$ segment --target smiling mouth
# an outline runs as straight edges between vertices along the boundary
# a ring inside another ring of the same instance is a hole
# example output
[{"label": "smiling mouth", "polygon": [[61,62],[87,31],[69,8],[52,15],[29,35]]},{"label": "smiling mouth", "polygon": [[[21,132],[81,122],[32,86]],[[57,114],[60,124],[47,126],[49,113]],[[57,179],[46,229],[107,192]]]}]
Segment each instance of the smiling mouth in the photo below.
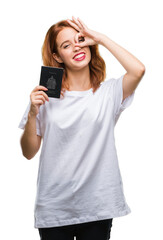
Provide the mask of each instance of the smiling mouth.
[{"label": "smiling mouth", "polygon": [[75,61],[79,61],[84,60],[86,56],[85,53],[80,53],[82,54],[79,54],[76,56],[74,58]]},{"label": "smiling mouth", "polygon": [[86,53],[82,52],[78,54],[77,54],[72,58],[75,59],[76,59],[81,57],[85,55],[85,54]]}]

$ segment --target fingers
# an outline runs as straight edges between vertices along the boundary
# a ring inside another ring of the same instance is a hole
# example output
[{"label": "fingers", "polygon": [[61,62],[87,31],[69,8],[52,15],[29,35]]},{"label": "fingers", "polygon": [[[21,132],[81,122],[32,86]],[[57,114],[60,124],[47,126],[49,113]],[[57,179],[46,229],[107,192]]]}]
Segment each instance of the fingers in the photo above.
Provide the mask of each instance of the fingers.
[{"label": "fingers", "polygon": [[79,17],[77,18],[76,19],[73,15],[72,17],[73,21],[78,25],[79,29],[87,29],[87,27],[84,23]]},{"label": "fingers", "polygon": [[30,95],[31,101],[39,104],[44,104],[46,100],[49,101],[48,95],[43,91],[47,91],[48,89],[46,87],[42,86],[38,85],[40,86],[36,86],[33,90]]},{"label": "fingers", "polygon": [[83,36],[80,32],[76,34],[75,37],[75,42],[78,43],[80,37],[84,37]]},{"label": "fingers", "polygon": [[77,24],[73,23],[73,21],[68,19],[67,18],[67,22],[74,28],[78,31],[80,31],[80,29]]},{"label": "fingers", "polygon": [[34,100],[33,98],[32,101],[35,105],[36,104],[42,104],[40,105],[45,104],[45,98],[44,97],[39,95],[40,96],[35,96]]},{"label": "fingers", "polygon": [[43,92],[49,90],[45,87],[40,85],[38,86],[36,86],[31,93],[30,96],[31,103],[30,112],[33,116],[35,116],[39,113],[39,109],[41,105],[45,104],[46,100],[49,101],[48,95],[45,92]]},{"label": "fingers", "polygon": [[48,95],[44,92],[43,91],[40,91],[32,93],[34,94],[36,98],[39,98],[40,96],[44,98],[42,99],[49,101]]},{"label": "fingers", "polygon": [[72,20],[67,19],[67,22],[78,31],[82,31],[80,30],[85,29],[88,28],[86,26],[81,19],[77,18],[77,19],[73,16],[72,15]]},{"label": "fingers", "polygon": [[81,23],[73,16],[72,17],[73,21],[78,25],[79,29],[82,29],[83,27]]},{"label": "fingers", "polygon": [[79,42],[81,43],[77,43],[76,42],[75,47],[80,47],[81,48],[86,46],[88,45],[84,42]]},{"label": "fingers", "polygon": [[88,28],[86,26],[80,18],[77,18],[79,22],[83,29],[84,28]]},{"label": "fingers", "polygon": [[39,85],[35,87],[32,92],[39,91],[40,90],[44,90],[44,91],[48,90],[46,87]]}]

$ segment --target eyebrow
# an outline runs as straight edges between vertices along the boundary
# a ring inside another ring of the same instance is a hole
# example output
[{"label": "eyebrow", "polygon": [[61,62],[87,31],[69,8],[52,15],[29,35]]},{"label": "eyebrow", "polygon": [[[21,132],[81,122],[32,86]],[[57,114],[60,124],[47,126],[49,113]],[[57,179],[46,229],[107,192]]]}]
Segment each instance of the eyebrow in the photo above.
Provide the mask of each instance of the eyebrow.
[{"label": "eyebrow", "polygon": [[63,42],[60,46],[60,49],[64,43],[69,42],[69,40],[67,40]]}]

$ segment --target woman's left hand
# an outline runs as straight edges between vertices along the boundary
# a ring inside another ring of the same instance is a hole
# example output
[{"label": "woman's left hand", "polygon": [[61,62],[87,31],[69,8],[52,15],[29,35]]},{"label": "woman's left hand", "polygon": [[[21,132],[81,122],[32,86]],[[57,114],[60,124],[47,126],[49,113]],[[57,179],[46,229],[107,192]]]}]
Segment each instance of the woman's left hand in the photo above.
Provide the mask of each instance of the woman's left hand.
[{"label": "woman's left hand", "polygon": [[[76,29],[79,33],[76,34],[75,38],[76,46],[83,47],[91,45],[95,45],[100,43],[100,39],[102,35],[102,34],[89,29],[88,28],[79,18],[72,17],[73,20],[71,20],[67,19],[67,21],[72,27]],[[83,42],[78,42],[78,39],[81,37],[85,38]]]}]

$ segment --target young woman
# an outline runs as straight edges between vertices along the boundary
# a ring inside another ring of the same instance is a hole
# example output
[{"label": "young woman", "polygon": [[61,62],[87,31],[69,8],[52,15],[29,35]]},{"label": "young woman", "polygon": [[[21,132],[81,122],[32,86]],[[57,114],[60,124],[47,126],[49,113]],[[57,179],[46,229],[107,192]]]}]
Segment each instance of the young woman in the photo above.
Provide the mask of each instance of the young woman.
[{"label": "young woman", "polygon": [[[72,17],[72,20],[67,20],[61,21],[51,26],[46,35],[42,50],[43,62],[45,66],[64,67],[64,75],[62,81],[62,90],[60,98],[49,98],[46,93],[46,88],[42,86],[38,86],[34,88],[30,95],[30,102],[19,125],[24,130],[21,140],[21,146],[23,154],[27,159],[32,159],[38,151],[43,140],[40,158],[37,183],[37,192],[35,204],[35,228],[38,228],[40,236],[42,240],[73,240],[75,235],[77,240],[106,240],[110,238],[110,234],[113,218],[123,216],[130,213],[130,209],[126,202],[123,190],[123,185],[118,162],[114,138],[114,127],[122,111],[130,105],[134,96],[135,90],[143,76],[145,72],[145,67],[139,60],[126,50],[114,42],[107,36],[89,29],[80,19]],[[105,63],[99,54],[98,47],[99,44],[103,45],[113,54],[127,72],[117,79],[112,78],[105,81]]]}]

